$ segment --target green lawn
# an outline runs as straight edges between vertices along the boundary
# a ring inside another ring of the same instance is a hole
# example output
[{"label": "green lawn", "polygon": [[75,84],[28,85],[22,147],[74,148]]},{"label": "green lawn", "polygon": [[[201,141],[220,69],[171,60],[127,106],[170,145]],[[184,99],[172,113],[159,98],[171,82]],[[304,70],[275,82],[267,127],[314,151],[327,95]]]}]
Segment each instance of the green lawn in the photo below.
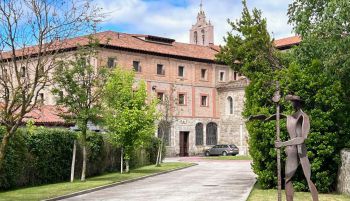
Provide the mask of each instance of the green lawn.
[{"label": "green lawn", "polygon": [[238,155],[236,156],[216,156],[204,157],[204,159],[215,160],[251,160],[253,159],[249,156],[243,155]]},{"label": "green lawn", "polygon": [[[258,185],[255,185],[255,186],[248,199],[248,201],[276,201],[277,199],[277,190],[264,190],[260,189]],[[350,200],[350,196],[345,195],[333,194],[319,194],[319,200],[322,201],[348,201]],[[312,201],[311,194],[308,192],[295,192],[294,196],[294,201]],[[282,192],[282,200],[284,201],[285,199],[285,195],[283,190]]]},{"label": "green lawn", "polygon": [[41,200],[67,194],[96,187],[114,183],[126,180],[140,177],[169,170],[176,169],[184,167],[192,166],[194,164],[189,163],[175,162],[170,163],[163,163],[161,167],[156,167],[153,165],[147,166],[132,170],[129,174],[110,173],[95,177],[89,178],[84,182],[77,181],[73,183],[67,182],[40,186],[24,188],[5,192],[0,192],[0,201],[10,200],[27,201]]}]

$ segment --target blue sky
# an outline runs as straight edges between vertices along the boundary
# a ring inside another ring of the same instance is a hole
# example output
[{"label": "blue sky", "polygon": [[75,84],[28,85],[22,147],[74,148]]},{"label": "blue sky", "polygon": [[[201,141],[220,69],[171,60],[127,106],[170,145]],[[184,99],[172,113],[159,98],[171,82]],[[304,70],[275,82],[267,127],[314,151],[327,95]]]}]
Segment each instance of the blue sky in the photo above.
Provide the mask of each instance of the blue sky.
[{"label": "blue sky", "polygon": [[[96,0],[96,4],[103,8],[104,12],[109,14],[101,26],[101,30],[110,30],[129,33],[148,34],[173,38],[180,42],[189,42],[189,30],[191,25],[195,23],[197,14],[199,10],[200,0]],[[223,38],[230,29],[230,27],[227,23],[227,19],[235,20],[240,17],[242,8],[241,0],[203,0],[203,4],[207,17],[211,21],[214,26],[215,38],[215,44],[223,44]],[[263,16],[267,18],[268,24],[268,28],[275,38],[280,38],[293,35],[292,28],[288,23],[287,11],[288,5],[293,0],[247,0],[248,6],[251,9],[255,7],[262,10]]]}]

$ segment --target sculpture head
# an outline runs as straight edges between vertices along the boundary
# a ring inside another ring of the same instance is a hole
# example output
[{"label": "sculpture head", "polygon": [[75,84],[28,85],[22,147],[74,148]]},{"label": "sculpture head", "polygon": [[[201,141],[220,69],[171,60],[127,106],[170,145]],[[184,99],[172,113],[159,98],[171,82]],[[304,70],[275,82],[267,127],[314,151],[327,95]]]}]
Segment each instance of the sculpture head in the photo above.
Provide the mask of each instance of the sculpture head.
[{"label": "sculpture head", "polygon": [[292,104],[295,111],[299,110],[300,108],[301,110],[301,105],[302,101],[300,97],[295,95],[288,95],[284,98],[286,99],[284,100],[291,101]]}]

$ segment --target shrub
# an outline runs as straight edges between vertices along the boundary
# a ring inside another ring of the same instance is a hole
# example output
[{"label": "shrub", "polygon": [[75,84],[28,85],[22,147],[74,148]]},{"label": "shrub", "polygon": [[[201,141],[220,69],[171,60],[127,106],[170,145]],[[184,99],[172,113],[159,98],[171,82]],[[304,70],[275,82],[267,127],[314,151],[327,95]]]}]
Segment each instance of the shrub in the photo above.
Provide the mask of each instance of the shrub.
[{"label": "shrub", "polygon": [[[3,170],[0,173],[0,190],[4,190],[31,185],[39,185],[64,181],[68,181],[70,177],[71,161],[74,140],[78,139],[78,132],[71,132],[66,129],[58,129],[30,127],[30,129],[19,129],[15,136],[10,139],[9,145],[6,152]],[[107,134],[91,132],[89,132],[87,137],[88,157],[87,176],[92,176],[101,174],[105,172],[118,171],[120,167],[120,149],[113,146],[107,141]],[[155,143],[145,143],[145,147],[141,150],[135,150],[133,160],[131,161],[132,167],[137,167],[150,164],[154,162],[156,156],[154,152],[157,148]],[[82,161],[81,146],[78,140],[76,159],[75,177],[78,179],[81,173]],[[0,140],[4,130],[0,126]],[[159,140],[154,137],[151,142]]]}]

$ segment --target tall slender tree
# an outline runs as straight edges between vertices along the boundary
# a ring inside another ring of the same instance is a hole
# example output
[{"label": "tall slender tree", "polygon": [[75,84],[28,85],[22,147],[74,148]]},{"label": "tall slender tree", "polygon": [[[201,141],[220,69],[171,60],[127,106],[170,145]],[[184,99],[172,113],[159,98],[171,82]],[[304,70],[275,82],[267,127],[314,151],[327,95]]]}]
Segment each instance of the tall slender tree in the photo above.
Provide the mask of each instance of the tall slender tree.
[{"label": "tall slender tree", "polygon": [[[149,139],[155,134],[155,122],[159,116],[156,110],[157,100],[147,98],[147,91],[144,81],[140,81],[136,82],[133,71],[123,70],[119,67],[117,67],[109,78],[105,87],[105,91],[104,95],[106,108],[105,117],[106,127],[111,134],[110,138],[111,142],[122,149],[122,156],[125,160],[127,173],[129,170],[129,161],[131,158],[133,152],[139,148]],[[121,165],[121,174],[123,171],[123,165]]]},{"label": "tall slender tree", "polygon": [[87,161],[87,154],[86,139],[88,128],[88,123],[90,122],[95,123],[101,114],[102,90],[106,82],[107,72],[106,68],[94,66],[93,61],[98,55],[97,49],[99,42],[90,35],[88,45],[79,48],[77,52],[75,52],[73,58],[68,60],[59,60],[57,66],[54,72],[54,77],[55,87],[52,92],[58,96],[58,105],[61,105],[67,110],[62,113],[64,117],[76,123],[81,131],[81,137],[83,152],[83,162],[82,167],[81,180],[85,181]]}]

